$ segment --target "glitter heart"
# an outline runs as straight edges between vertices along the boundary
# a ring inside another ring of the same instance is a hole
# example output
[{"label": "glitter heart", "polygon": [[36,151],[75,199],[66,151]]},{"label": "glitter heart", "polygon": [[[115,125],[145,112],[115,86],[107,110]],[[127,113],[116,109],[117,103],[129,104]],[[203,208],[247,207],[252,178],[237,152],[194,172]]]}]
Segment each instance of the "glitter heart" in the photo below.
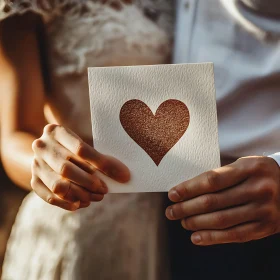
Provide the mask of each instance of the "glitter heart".
[{"label": "glitter heart", "polygon": [[190,120],[190,115],[187,106],[181,101],[173,99],[167,100],[160,105],[154,115],[148,106],[144,102],[134,99],[126,102],[122,107],[120,113],[120,121],[125,131],[152,159],[155,163],[158,166],[163,158],[173,146],[177,143],[187,130]]}]

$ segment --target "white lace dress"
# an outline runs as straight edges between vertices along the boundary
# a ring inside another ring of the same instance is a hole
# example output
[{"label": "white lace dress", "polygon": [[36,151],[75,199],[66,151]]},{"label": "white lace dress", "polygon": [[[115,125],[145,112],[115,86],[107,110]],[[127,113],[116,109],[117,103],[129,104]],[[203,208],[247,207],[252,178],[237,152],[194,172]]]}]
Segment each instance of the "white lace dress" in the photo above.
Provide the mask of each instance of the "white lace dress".
[{"label": "white lace dress", "polygon": [[[42,280],[46,279],[81,280],[93,279],[100,280],[158,280],[169,279],[169,271],[165,235],[163,196],[158,194],[143,194],[109,195],[100,203],[94,203],[88,208],[71,213],[47,204],[31,192],[24,201],[18,215],[9,241],[3,269],[3,280]],[[88,101],[87,66],[102,66],[164,63],[170,55],[174,8],[175,1],[171,0],[0,0],[0,19],[30,11],[41,15],[46,27],[50,68],[53,90],[50,99],[62,101],[69,107],[68,114],[57,114],[57,121],[85,137],[91,138],[90,114]],[[53,102],[59,107],[60,102]]]}]

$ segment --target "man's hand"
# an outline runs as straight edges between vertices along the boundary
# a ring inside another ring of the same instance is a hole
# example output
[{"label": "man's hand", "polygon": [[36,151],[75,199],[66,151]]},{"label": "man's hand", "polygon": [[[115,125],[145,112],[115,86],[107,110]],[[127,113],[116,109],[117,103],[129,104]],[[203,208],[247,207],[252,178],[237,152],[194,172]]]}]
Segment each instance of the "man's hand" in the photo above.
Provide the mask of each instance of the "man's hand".
[{"label": "man's hand", "polygon": [[272,159],[268,157],[248,157],[242,158],[231,164],[202,174],[173,188],[169,192],[169,199],[176,203],[166,209],[166,217],[171,220],[176,220],[180,219],[184,228],[193,232],[191,239],[194,244],[203,246],[216,244],[229,243],[240,243],[263,238],[274,234],[280,232],[280,169],[277,163]]}]

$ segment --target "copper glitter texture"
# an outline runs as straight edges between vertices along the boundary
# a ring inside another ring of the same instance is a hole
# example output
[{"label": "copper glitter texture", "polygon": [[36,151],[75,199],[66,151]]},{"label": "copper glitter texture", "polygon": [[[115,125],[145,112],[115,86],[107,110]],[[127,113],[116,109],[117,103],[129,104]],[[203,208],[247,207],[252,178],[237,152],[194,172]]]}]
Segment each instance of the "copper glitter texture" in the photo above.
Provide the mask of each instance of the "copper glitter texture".
[{"label": "copper glitter texture", "polygon": [[120,121],[125,131],[151,158],[155,163],[158,166],[163,158],[168,152],[180,139],[184,134],[189,126],[190,118],[189,110],[185,104],[179,100],[171,99],[164,101],[158,108],[154,115],[148,106],[140,100],[134,99],[126,102],[122,107],[120,111]]}]

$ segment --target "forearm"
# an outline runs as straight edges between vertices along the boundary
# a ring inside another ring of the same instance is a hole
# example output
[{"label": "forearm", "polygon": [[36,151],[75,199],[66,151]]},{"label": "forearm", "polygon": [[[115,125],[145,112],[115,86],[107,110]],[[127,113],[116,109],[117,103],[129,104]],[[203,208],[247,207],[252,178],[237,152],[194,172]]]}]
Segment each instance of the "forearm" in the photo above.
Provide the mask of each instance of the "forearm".
[{"label": "forearm", "polygon": [[26,190],[31,190],[30,182],[31,178],[31,163],[33,158],[32,143],[35,139],[33,135],[28,133],[18,131],[20,132],[15,132],[4,138],[2,138],[2,145],[1,149],[3,165],[7,174],[14,183]]},{"label": "forearm", "polygon": [[0,79],[1,133],[1,155],[4,167],[9,177],[18,185],[30,191],[31,169],[31,164],[33,156],[32,146],[32,142],[41,135],[46,122],[44,115],[44,107],[45,101],[43,77],[41,71],[40,50],[36,35],[38,31],[35,27],[42,21],[30,14],[20,16],[15,16],[0,23]]}]

